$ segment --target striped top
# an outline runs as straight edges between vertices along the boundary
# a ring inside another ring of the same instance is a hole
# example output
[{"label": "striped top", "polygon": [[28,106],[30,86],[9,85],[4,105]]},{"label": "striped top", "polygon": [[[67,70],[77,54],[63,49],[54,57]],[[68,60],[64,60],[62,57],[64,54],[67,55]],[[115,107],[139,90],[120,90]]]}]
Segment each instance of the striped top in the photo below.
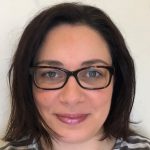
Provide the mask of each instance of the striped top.
[{"label": "striped top", "polygon": [[[135,136],[129,136],[127,140],[126,141],[121,138],[116,140],[116,142],[114,146],[113,150],[150,150],[150,139],[148,139],[144,137],[137,135],[133,135]],[[4,147],[1,146],[2,144],[2,143],[0,143],[1,148],[0,149],[1,150],[41,150],[38,146],[38,144],[36,143],[31,144],[27,146],[21,146],[17,147],[13,146],[9,143],[8,143],[2,146]]]},{"label": "striped top", "polygon": [[148,139],[144,137],[136,135],[132,136],[129,136],[127,140],[126,141],[121,138],[117,140],[113,150],[150,150],[150,139]]}]

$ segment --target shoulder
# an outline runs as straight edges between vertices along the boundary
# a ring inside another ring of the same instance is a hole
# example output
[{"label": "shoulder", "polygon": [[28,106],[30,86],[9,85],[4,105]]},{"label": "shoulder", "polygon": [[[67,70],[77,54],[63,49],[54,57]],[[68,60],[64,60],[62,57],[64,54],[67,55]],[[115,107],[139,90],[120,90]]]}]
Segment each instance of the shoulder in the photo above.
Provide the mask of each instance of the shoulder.
[{"label": "shoulder", "polygon": [[9,144],[10,143],[2,140],[0,140],[0,150],[2,150],[6,148]]},{"label": "shoulder", "polygon": [[125,140],[121,139],[123,138],[117,140],[114,150],[150,150],[150,139],[147,138],[139,135],[132,135],[134,136],[130,136]]},{"label": "shoulder", "polygon": [[36,143],[28,144],[30,145],[18,146],[13,146],[15,145],[10,142],[1,141],[0,139],[0,150],[21,150],[19,149],[26,150],[38,150],[38,147]]},{"label": "shoulder", "polygon": [[0,140],[0,150],[8,144],[9,143],[2,140]]}]

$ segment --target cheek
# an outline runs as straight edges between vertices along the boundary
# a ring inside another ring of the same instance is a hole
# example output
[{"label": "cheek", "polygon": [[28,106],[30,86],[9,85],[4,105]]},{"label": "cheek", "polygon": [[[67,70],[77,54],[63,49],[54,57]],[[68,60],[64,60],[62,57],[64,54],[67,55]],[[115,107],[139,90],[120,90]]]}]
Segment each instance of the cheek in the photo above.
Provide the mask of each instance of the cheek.
[{"label": "cheek", "polygon": [[53,101],[53,100],[55,96],[54,92],[55,93],[54,91],[52,95],[50,91],[49,91],[38,89],[35,87],[33,89],[33,94],[35,103],[39,111],[42,113],[45,111],[50,111],[49,107],[50,108],[54,108],[53,107],[51,107],[55,105],[55,101]]},{"label": "cheek", "polygon": [[102,90],[96,91],[91,95],[92,99],[91,97],[91,104],[89,105],[93,106],[93,111],[94,113],[92,114],[95,114],[95,119],[98,120],[99,120],[99,124],[101,124],[102,125],[105,121],[109,113],[111,105],[112,93],[113,92],[112,87],[108,87],[108,88]]},{"label": "cheek", "polygon": [[106,106],[110,104],[111,104],[112,94],[112,90],[113,92],[112,88],[108,88],[104,89],[101,90],[97,91],[96,90],[93,94],[92,92],[91,98],[92,97],[91,99],[94,100],[90,102],[92,103],[96,106],[94,107],[104,107],[106,104]]}]

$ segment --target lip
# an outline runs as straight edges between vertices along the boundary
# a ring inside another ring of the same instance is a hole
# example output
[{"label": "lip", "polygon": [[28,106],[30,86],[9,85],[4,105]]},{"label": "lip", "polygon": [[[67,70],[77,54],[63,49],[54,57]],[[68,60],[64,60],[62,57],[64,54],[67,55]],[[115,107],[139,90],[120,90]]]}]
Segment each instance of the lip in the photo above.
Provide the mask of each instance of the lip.
[{"label": "lip", "polygon": [[63,123],[70,125],[76,125],[84,121],[85,121],[89,114],[56,114],[57,119]]}]

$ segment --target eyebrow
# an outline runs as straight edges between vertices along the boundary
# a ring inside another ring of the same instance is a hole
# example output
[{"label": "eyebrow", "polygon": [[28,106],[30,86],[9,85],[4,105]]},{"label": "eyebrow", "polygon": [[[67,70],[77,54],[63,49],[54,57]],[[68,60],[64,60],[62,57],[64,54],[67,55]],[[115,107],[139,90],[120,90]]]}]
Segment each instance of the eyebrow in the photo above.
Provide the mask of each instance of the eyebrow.
[{"label": "eyebrow", "polygon": [[86,61],[85,61],[80,65],[82,66],[86,66],[95,64],[99,63],[105,65],[110,65],[110,64],[103,60],[99,59],[94,59]]},{"label": "eyebrow", "polygon": [[51,66],[64,66],[60,61],[52,60],[41,60],[43,61],[39,61],[35,63],[35,65],[39,65],[43,64]]},{"label": "eyebrow", "polygon": [[[55,60],[41,60],[43,61],[36,62],[35,65],[41,65],[41,64],[45,65],[43,64],[51,66],[56,66],[61,67],[59,66],[63,67],[65,65],[59,61]],[[99,59],[93,59],[91,60],[85,61],[81,63],[81,66],[88,66],[93,65],[99,63],[103,65],[105,65],[109,66],[110,64],[103,60]]]}]

